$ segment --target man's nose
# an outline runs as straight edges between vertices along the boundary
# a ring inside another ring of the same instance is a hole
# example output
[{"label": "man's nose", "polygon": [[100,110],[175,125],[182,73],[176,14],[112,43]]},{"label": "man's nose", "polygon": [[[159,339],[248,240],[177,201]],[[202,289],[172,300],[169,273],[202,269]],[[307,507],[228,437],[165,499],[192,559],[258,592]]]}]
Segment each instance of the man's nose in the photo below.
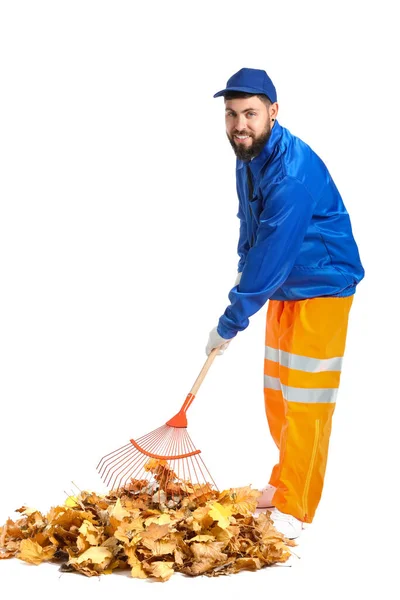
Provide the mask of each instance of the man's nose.
[{"label": "man's nose", "polygon": [[246,130],[246,118],[244,115],[240,115],[236,118],[235,123],[235,129],[239,132],[245,130]]}]

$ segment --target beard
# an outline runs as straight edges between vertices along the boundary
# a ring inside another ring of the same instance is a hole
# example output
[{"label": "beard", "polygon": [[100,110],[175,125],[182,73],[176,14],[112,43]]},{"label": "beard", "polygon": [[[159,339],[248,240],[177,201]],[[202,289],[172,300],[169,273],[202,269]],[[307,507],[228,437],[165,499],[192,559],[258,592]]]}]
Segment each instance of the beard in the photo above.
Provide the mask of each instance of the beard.
[{"label": "beard", "polygon": [[[236,142],[233,136],[231,137],[227,134],[228,139],[238,159],[245,161],[250,160],[259,154],[267,142],[271,134],[272,128],[268,121],[264,130],[260,135],[256,137],[252,137],[252,141],[251,145],[247,147],[242,143]],[[238,132],[235,132],[239,135],[242,135]]]}]

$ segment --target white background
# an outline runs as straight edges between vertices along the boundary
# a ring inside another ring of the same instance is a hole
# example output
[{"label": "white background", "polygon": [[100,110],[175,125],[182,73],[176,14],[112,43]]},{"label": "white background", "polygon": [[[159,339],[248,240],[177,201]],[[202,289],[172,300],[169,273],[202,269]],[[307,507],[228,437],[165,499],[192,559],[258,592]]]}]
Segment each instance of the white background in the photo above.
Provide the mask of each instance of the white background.
[{"label": "white background", "polygon": [[[224,98],[212,98],[241,67],[266,69],[277,88],[280,124],[309,144],[326,163],[349,212],[366,275],[357,290],[352,309],[323,496],[312,525],[303,532],[292,568],[272,569],[215,579],[174,576],[160,590],[195,595],[209,592],[237,597],[256,589],[269,594],[285,590],[297,598],[348,597],[357,591],[373,593],[392,582],[399,521],[397,496],[399,395],[397,382],[398,304],[398,183],[399,96],[396,89],[398,37],[392,2],[217,2],[194,5],[188,2],[10,1],[0,3],[0,165],[0,437],[1,441],[0,524],[23,504],[43,510],[63,502],[74,481],[80,488],[103,490],[95,468],[101,456],[164,423],[177,412],[204,363],[208,334],[224,311],[236,276],[238,228],[234,154],[225,134]],[[219,487],[264,486],[277,457],[265,418],[262,387],[266,305],[215,361],[188,413],[188,430]],[[144,582],[114,575],[95,579],[60,574],[55,566],[32,567],[14,559],[0,563],[0,585],[12,584],[17,597],[40,584],[42,597],[118,593],[158,593]]]}]

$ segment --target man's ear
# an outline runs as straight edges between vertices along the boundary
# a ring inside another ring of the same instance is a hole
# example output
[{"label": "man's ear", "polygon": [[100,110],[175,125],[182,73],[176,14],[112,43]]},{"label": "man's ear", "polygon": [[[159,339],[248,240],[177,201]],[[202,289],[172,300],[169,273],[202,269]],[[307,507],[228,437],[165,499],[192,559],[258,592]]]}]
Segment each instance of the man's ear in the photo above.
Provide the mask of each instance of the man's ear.
[{"label": "man's ear", "polygon": [[277,102],[276,102],[272,104],[269,111],[270,117],[272,119],[276,120],[278,114],[279,106]]}]

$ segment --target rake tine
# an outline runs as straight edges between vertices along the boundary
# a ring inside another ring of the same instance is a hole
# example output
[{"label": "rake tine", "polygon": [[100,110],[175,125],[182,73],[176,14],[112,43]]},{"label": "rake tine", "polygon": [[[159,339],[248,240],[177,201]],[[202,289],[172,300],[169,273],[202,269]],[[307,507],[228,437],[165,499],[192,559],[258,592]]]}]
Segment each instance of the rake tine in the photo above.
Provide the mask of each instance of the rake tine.
[{"label": "rake tine", "polygon": [[[132,462],[135,464],[138,460],[140,465],[140,461],[145,461],[147,457],[144,455],[145,456],[140,456],[140,454],[134,449],[133,455],[133,459],[122,469],[122,473],[118,487],[120,487],[123,478],[125,474],[126,475],[125,484],[126,486],[126,481],[134,472],[130,466],[131,466]],[[120,472],[118,472],[115,477],[114,484],[115,486],[115,482]]]},{"label": "rake tine", "polygon": [[116,478],[123,468],[127,461],[129,461],[130,457],[136,453],[136,449],[131,446],[131,447],[124,455],[122,458],[125,460],[118,462],[116,465],[114,460],[110,465],[108,469],[104,476],[107,481],[106,485],[109,485],[109,483],[114,476],[115,473]]},{"label": "rake tine", "polygon": [[124,446],[118,449],[113,451],[101,458],[96,468],[99,471],[104,467],[100,466],[102,462],[106,460],[109,456],[116,455],[119,451],[124,449],[125,448],[129,447],[130,444],[129,443]]},{"label": "rake tine", "polygon": [[107,477],[108,471],[117,463],[128,455],[132,450],[132,446],[131,444],[127,444],[126,448],[123,452],[119,452],[114,456],[107,459],[102,468],[102,473],[100,472],[101,476]]}]

